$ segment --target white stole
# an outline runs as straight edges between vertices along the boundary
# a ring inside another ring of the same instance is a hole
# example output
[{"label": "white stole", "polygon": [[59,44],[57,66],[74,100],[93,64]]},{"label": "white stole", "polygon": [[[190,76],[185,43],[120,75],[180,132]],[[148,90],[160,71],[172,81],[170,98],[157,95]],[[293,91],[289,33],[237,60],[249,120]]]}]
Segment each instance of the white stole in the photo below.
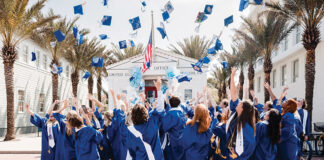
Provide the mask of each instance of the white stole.
[{"label": "white stole", "polygon": [[235,151],[236,151],[239,156],[244,152],[244,146],[243,133],[243,129],[242,126],[239,132],[239,128],[237,128],[236,141]]},{"label": "white stole", "polygon": [[55,146],[54,136],[53,131],[53,127],[51,123],[48,123],[47,126],[48,141],[49,146],[52,148]]},{"label": "white stole", "polygon": [[304,114],[303,117],[303,122],[302,120],[303,124],[302,122],[303,126],[303,131],[305,135],[306,133],[306,127],[308,114],[307,110],[303,109],[302,110]]},{"label": "white stole", "polygon": [[[134,136],[140,138],[144,145],[146,152],[148,156],[149,160],[155,160],[155,158],[151,147],[150,144],[146,143],[143,139],[142,134],[138,131],[136,130],[134,126],[129,126],[128,129]],[[127,152],[127,158],[125,159],[128,159],[126,160],[131,159],[130,156],[129,152]]]},{"label": "white stole", "polygon": [[99,128],[101,128],[101,126],[96,116],[94,115],[93,114],[93,119],[95,122],[97,130]]}]

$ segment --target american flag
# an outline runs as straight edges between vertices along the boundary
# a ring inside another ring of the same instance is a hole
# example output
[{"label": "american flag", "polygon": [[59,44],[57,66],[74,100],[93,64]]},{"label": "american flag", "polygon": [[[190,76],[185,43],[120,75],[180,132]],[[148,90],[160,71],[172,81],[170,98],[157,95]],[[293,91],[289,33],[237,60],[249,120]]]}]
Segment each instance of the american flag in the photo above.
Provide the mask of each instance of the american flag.
[{"label": "american flag", "polygon": [[144,57],[145,57],[143,64],[142,72],[144,73],[149,69],[152,64],[152,59],[153,55],[152,54],[152,32],[151,32],[148,44],[146,50]]}]

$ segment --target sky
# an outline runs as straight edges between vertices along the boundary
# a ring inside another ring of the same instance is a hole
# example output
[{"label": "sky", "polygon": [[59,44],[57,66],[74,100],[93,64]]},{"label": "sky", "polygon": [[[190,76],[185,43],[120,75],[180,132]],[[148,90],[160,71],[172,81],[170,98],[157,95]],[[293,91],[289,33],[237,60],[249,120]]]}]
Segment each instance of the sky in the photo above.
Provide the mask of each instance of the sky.
[{"label": "sky", "polygon": [[[101,41],[102,44],[110,47],[111,42],[117,43],[122,40],[132,39],[136,44],[143,43],[144,47],[148,42],[151,29],[151,11],[153,11],[154,19],[154,32],[155,46],[164,49],[168,50],[170,45],[189,37],[195,35],[205,36],[208,39],[212,39],[214,35],[218,35],[223,30],[222,36],[220,38],[223,44],[225,50],[231,51],[230,50],[234,28],[239,28],[241,21],[242,23],[240,16],[246,16],[251,8],[250,6],[242,12],[238,11],[240,0],[170,0],[174,7],[174,11],[170,14],[170,18],[165,25],[168,39],[162,39],[160,34],[156,29],[163,20],[161,10],[168,1],[169,0],[146,0],[147,6],[144,13],[141,9],[141,0],[108,0],[108,7],[103,5],[103,0],[48,0],[45,5],[42,11],[45,13],[52,9],[53,9],[55,13],[63,17],[73,18],[77,16],[81,16],[77,24],[79,28],[89,28],[90,34],[86,36],[89,38],[95,37],[99,38],[99,34],[106,34],[111,38]],[[197,34],[194,29],[199,25],[194,21],[199,11],[203,12],[206,4],[210,4],[213,5],[213,11],[211,15],[208,15],[208,19],[201,24],[200,30]],[[141,26],[136,37],[132,38],[130,34],[134,33],[128,20],[137,16],[140,16]],[[84,4],[83,9],[84,15],[75,15],[73,12],[73,6],[80,4]],[[101,20],[104,15],[112,16],[111,26],[105,26],[101,25]],[[224,19],[231,15],[234,15],[234,22],[227,28],[224,27]],[[38,0],[31,0],[32,4]]]}]

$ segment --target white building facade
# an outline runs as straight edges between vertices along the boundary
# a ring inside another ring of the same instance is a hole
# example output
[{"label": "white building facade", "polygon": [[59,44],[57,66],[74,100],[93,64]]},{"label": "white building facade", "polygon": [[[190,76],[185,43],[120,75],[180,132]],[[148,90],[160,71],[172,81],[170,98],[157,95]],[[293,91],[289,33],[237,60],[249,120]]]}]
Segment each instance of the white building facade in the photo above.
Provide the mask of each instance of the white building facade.
[{"label": "white building facade", "polygon": [[[306,51],[302,45],[301,38],[303,31],[303,27],[298,27],[288,35],[281,43],[276,51],[272,54],[272,58],[273,68],[270,76],[271,78],[271,87],[276,96],[279,97],[284,87],[287,86],[289,87],[288,94],[288,98],[296,98],[300,99],[305,97],[305,71]],[[314,89],[313,106],[313,123],[318,122],[324,122],[323,113],[324,115],[324,108],[322,107],[324,104],[322,98],[324,98],[324,53],[324,27],[323,22],[320,28],[321,36],[321,40],[316,49],[316,69]],[[264,102],[264,90],[263,83],[264,85],[263,58],[259,58],[255,66],[254,88],[256,95],[259,99],[259,102]],[[247,80],[244,82],[248,82]]]},{"label": "white building facade", "polygon": [[[15,125],[17,133],[29,133],[34,132],[38,129],[30,123],[30,115],[25,110],[24,105],[29,102],[31,110],[44,117],[47,109],[51,104],[52,100],[52,78],[50,66],[51,60],[51,55],[48,51],[44,50],[29,40],[25,40],[17,46],[18,58],[14,65],[14,89]],[[58,94],[60,100],[71,98],[72,86],[70,76],[72,72],[71,66],[64,59],[60,60],[63,71],[59,77]],[[0,137],[4,135],[6,131],[7,119],[6,89],[4,75],[4,68],[2,59],[0,56],[0,129]],[[78,97],[82,99],[81,104],[88,104],[86,99],[88,91],[87,86],[87,81],[83,81],[80,77],[80,82],[78,88]],[[31,61],[32,57],[31,52],[35,52],[37,57],[36,61]],[[2,47],[1,43],[0,47]]]},{"label": "white building facade", "polygon": [[[189,82],[185,82],[179,83],[179,86],[176,92],[183,102],[196,96],[196,92],[202,92],[203,87],[207,85],[207,80],[206,73],[201,73],[193,70],[191,64],[195,64],[198,60],[181,55],[172,53],[155,47],[153,55],[153,63],[149,70],[146,71],[143,75],[143,79],[145,82],[145,92],[148,99],[153,98],[156,93],[155,89],[153,82],[158,76],[162,77],[162,78],[166,76],[166,70],[170,68],[175,68],[182,73],[186,72],[193,79]],[[111,65],[106,68],[109,74],[107,80],[109,88],[121,93],[131,94],[133,89],[130,85],[129,80],[130,76],[130,72],[133,68],[138,67],[142,67],[142,63],[144,62],[144,56],[143,54],[135,56]],[[109,107],[112,108],[112,100],[109,96]],[[203,71],[207,69],[206,67],[201,68]]]}]

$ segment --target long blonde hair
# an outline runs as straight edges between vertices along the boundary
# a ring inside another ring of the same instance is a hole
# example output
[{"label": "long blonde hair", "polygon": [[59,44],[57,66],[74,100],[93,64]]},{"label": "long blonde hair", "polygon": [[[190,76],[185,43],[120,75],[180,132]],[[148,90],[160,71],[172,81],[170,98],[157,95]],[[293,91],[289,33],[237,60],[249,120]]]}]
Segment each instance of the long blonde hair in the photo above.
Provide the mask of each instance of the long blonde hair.
[{"label": "long blonde hair", "polygon": [[193,119],[187,122],[187,125],[191,125],[192,127],[197,121],[199,124],[198,129],[198,133],[202,133],[207,131],[210,126],[211,120],[209,113],[209,112],[206,106],[202,104],[198,104],[195,108],[194,115]]}]

